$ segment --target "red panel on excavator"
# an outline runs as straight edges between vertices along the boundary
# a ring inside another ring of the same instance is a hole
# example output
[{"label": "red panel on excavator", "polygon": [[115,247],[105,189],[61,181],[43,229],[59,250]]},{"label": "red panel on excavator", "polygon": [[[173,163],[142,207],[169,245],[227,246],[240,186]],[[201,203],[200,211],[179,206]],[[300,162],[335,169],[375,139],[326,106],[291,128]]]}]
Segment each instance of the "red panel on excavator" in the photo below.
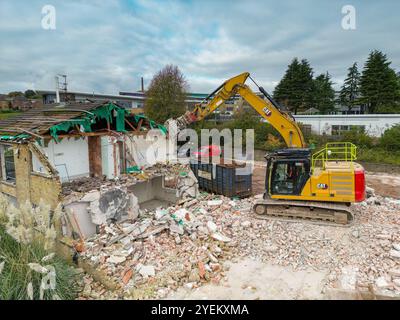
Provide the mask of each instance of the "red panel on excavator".
[{"label": "red panel on excavator", "polygon": [[361,202],[365,200],[366,187],[365,182],[365,174],[364,169],[356,169],[355,172],[355,201],[357,202]]}]

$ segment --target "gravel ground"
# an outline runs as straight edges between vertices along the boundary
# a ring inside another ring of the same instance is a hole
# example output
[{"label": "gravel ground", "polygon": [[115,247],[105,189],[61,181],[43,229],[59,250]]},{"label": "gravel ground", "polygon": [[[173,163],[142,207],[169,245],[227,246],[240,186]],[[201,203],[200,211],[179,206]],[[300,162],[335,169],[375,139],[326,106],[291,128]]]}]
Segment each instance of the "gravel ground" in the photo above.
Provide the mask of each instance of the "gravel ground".
[{"label": "gravel ground", "polygon": [[[354,205],[355,222],[348,227],[320,225],[308,222],[284,221],[276,219],[262,220],[256,218],[249,212],[255,197],[236,201],[223,197],[203,194],[194,204],[170,207],[161,219],[161,213],[149,212],[140,217],[136,223],[142,223],[146,219],[151,222],[150,227],[142,234],[142,238],[133,237],[106,246],[110,239],[121,233],[120,226],[111,226],[97,237],[88,242],[85,257],[93,262],[97,269],[101,269],[119,285],[119,289],[111,295],[107,290],[97,288],[97,284],[92,283],[86,284],[86,294],[82,294],[81,298],[128,298],[140,299],[173,297],[177,289],[190,291],[211,282],[212,285],[221,286],[229,282],[227,262],[241,263],[247,259],[272,266],[282,266],[293,272],[311,271],[322,273],[321,288],[322,293],[328,288],[335,288],[355,290],[372,290],[385,294],[400,295],[400,203],[396,200],[373,195],[363,203]],[[152,235],[145,235],[161,226],[163,230]],[[243,267],[242,273],[252,273],[252,268]],[[177,218],[177,212],[184,215]]]}]

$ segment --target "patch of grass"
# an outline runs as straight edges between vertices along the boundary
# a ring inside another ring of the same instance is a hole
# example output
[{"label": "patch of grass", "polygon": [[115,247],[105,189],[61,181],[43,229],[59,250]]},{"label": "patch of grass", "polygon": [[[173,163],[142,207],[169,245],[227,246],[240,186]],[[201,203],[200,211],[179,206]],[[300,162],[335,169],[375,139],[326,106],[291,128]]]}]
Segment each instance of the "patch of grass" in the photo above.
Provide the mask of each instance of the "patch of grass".
[{"label": "patch of grass", "polygon": [[50,265],[54,267],[55,271],[55,285],[54,289],[43,290],[43,299],[48,300],[58,298],[63,299],[74,299],[77,295],[77,273],[66,261],[55,255],[52,259],[46,262],[41,260],[49,254],[41,244],[34,241],[29,244],[22,244],[17,242],[5,231],[3,226],[0,226],[0,263],[4,263],[3,269],[0,275],[0,300],[20,300],[29,299],[27,288],[29,283],[32,283],[33,293],[33,299],[40,299],[40,288],[42,281],[43,274],[35,271],[30,268],[28,263],[36,263],[43,266]]},{"label": "patch of grass", "polygon": [[366,162],[375,163],[380,163],[396,165],[400,165],[400,152],[398,151],[387,151],[383,149],[379,148],[358,148],[357,151],[357,160]]},{"label": "patch of grass", "polygon": [[4,111],[0,112],[0,120],[2,120],[10,118],[15,116],[21,114],[21,112],[11,111],[5,110],[7,111]]}]

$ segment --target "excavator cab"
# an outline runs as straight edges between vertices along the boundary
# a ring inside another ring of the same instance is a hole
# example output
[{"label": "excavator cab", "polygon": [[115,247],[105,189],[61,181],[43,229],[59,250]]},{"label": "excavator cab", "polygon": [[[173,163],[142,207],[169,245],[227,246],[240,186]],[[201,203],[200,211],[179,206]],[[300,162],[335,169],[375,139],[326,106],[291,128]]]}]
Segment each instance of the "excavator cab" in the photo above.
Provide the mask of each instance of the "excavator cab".
[{"label": "excavator cab", "polygon": [[290,149],[278,150],[266,155],[267,164],[266,179],[266,190],[265,197],[272,195],[300,195],[306,183],[310,176],[310,158],[311,154],[310,149],[300,148],[288,148]]}]

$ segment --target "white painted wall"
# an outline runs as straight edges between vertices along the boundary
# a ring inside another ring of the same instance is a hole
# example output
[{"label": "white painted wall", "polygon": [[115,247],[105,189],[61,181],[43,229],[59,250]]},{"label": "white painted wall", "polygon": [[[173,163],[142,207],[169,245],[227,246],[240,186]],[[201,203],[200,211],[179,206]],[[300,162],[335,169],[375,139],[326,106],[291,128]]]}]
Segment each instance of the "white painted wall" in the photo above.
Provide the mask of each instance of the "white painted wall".
[{"label": "white painted wall", "polygon": [[297,122],[310,125],[313,133],[330,135],[332,131],[332,125],[360,125],[365,126],[365,132],[372,136],[380,137],[385,130],[396,124],[400,124],[400,114],[364,114],[362,115],[294,115]]},{"label": "white painted wall", "polygon": [[[62,182],[68,181],[75,178],[89,176],[88,138],[86,137],[77,139],[73,138],[64,138],[58,144],[53,140],[50,141],[47,147],[38,146],[48,158],[50,162],[56,169],[59,173]],[[33,171],[40,172],[45,172],[43,166],[34,155],[32,158]]]}]

